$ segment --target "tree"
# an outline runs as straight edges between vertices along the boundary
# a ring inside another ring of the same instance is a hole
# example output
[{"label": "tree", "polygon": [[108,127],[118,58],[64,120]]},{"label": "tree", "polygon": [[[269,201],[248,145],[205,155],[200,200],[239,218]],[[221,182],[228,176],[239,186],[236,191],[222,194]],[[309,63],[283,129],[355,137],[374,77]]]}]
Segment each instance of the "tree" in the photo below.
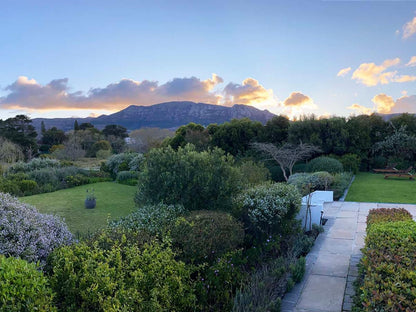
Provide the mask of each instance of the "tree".
[{"label": "tree", "polygon": [[19,145],[13,143],[6,139],[2,137],[0,137],[0,163],[13,163],[19,161],[24,160],[24,156],[22,150]]},{"label": "tree", "polygon": [[171,137],[175,134],[173,131],[167,129],[155,128],[142,128],[137,130],[132,131],[129,135],[130,139],[128,143],[128,147],[132,150],[136,152],[146,153],[152,148],[159,147],[164,139]]},{"label": "tree", "polygon": [[55,127],[51,127],[53,128],[46,130],[42,132],[42,137],[41,142],[43,145],[41,149],[48,151],[54,145],[59,145],[63,143],[66,139],[66,135],[65,135],[64,131],[60,130]]},{"label": "tree", "polygon": [[287,141],[288,137],[288,131],[290,124],[289,119],[285,116],[280,115],[274,117],[268,121],[267,122],[264,128],[264,140],[270,143],[272,143],[278,145],[282,144],[282,143]]},{"label": "tree", "polygon": [[116,137],[123,138],[123,139],[127,137],[128,137],[127,129],[125,127],[118,125],[112,124],[114,125],[107,125],[102,131],[103,134],[107,137],[111,135]]},{"label": "tree", "polygon": [[321,151],[320,149],[314,145],[301,143],[300,145],[296,146],[288,144],[278,148],[274,145],[270,143],[259,143],[257,142],[252,144],[253,147],[259,151],[265,154],[269,157],[268,160],[272,160],[276,161],[279,165],[283,173],[285,180],[288,181],[288,177],[286,171],[287,169],[289,172],[289,176],[292,175],[293,166],[294,166],[296,162],[307,159],[314,154]]},{"label": "tree", "polygon": [[37,153],[38,147],[36,142],[37,134],[34,127],[31,124],[30,118],[24,115],[19,115],[8,119],[0,123],[0,136],[6,137],[6,138],[14,143],[19,145],[22,149],[27,159],[31,158],[33,154]]},{"label": "tree", "polygon": [[74,131],[76,131],[80,130],[79,125],[77,120],[75,120],[74,125]]}]

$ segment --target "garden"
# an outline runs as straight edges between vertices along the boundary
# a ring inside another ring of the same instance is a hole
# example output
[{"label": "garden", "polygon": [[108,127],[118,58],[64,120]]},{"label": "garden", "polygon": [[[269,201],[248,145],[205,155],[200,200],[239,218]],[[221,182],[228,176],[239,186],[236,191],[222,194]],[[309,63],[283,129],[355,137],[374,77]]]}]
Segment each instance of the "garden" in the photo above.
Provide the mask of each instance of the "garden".
[{"label": "garden", "polygon": [[[411,144],[414,135],[403,130],[392,132],[386,128],[385,138],[374,136],[365,141],[382,154],[371,154],[362,142],[351,143],[354,133],[341,142],[342,136],[329,137],[317,127],[356,131],[362,120],[354,119],[345,123],[341,120],[304,120],[289,125],[288,120],[280,116],[264,125],[246,119],[205,127],[193,124],[181,127],[171,136],[148,145],[128,145],[123,139],[128,134],[120,126],[111,126],[101,131],[88,124],[74,125],[74,130],[66,135],[57,129],[44,129],[42,140],[31,145],[2,138],[0,153],[2,173],[0,179],[0,257],[2,281],[0,285],[1,311],[279,311],[282,296],[301,280],[305,271],[305,258],[322,228],[317,225],[308,233],[298,219],[302,197],[316,190],[333,191],[335,200],[342,197],[354,174],[356,179],[346,199],[358,196],[389,196],[383,189],[399,189],[401,181],[383,181],[374,192],[361,192],[364,186],[373,184],[373,175],[357,171],[386,165],[400,157],[402,167],[413,161],[397,146],[391,149],[391,137],[406,135]],[[380,131],[381,124],[378,119],[367,119],[368,123],[375,126],[374,135]],[[37,157],[31,157],[37,143],[44,149]],[[305,132],[308,127],[320,135],[304,138]],[[86,200],[95,202],[96,206],[85,208]]]}]

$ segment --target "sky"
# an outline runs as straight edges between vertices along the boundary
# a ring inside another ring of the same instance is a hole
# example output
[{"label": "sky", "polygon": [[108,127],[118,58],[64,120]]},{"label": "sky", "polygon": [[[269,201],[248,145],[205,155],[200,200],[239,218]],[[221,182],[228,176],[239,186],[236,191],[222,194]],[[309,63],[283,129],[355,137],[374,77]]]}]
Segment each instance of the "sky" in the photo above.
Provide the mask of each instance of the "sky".
[{"label": "sky", "polygon": [[130,105],[150,105],[163,102],[184,100],[230,106],[237,104],[249,105],[293,118],[300,115],[333,116],[347,116],[356,114],[416,112],[416,1],[316,1],[312,0],[228,1],[157,0],[147,1],[104,0],[34,1],[1,0],[0,8],[0,120],[22,114],[32,117],[85,117],[116,112]]}]

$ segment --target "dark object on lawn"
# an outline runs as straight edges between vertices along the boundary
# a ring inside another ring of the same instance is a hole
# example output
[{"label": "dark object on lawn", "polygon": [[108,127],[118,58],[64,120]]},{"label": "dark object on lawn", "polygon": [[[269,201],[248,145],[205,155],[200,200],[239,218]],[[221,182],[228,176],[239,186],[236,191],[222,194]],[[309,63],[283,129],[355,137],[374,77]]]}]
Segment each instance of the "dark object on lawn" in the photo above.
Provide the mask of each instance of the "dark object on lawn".
[{"label": "dark object on lawn", "polygon": [[96,207],[96,199],[86,199],[85,202],[85,208],[90,209],[92,209]]}]

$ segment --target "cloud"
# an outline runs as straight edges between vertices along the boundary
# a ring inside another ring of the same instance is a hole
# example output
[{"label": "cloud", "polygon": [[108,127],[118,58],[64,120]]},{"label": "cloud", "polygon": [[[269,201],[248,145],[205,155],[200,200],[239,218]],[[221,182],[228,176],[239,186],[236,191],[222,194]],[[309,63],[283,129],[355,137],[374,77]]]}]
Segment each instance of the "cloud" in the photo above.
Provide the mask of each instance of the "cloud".
[{"label": "cloud", "polygon": [[394,107],[396,103],[392,97],[385,94],[379,94],[372,98],[372,102],[375,104],[376,110],[379,113],[383,114],[387,114],[392,112],[392,108]]},{"label": "cloud", "polygon": [[355,110],[358,114],[362,114],[369,115],[373,113],[373,110],[364,106],[360,105],[356,103],[346,108],[353,110]]},{"label": "cloud", "polygon": [[409,82],[416,81],[416,76],[404,75],[401,75],[393,77],[392,81],[395,82],[401,82],[399,83],[405,82]]},{"label": "cloud", "polygon": [[403,27],[403,33],[402,38],[405,39],[409,38],[410,37],[414,34],[416,33],[416,17],[414,17],[411,21],[407,22]]},{"label": "cloud", "polygon": [[344,68],[340,70],[337,74],[337,77],[344,77],[346,75],[350,72],[352,68],[350,67],[346,68]]},{"label": "cloud", "polygon": [[34,80],[23,76],[19,78],[5,89],[10,93],[0,99],[0,108],[53,110],[60,109],[97,109],[118,110],[132,104],[139,105],[149,105],[166,101],[185,100],[217,104],[221,101],[221,96],[212,91],[218,84],[223,82],[223,79],[213,73],[212,78],[204,80],[195,77],[185,78],[175,78],[161,85],[158,82],[149,80],[137,81],[129,79],[123,79],[119,82],[110,84],[103,88],[92,88],[85,94],[80,91],[69,93],[68,78],[53,80],[46,85],[42,85]]},{"label": "cloud", "polygon": [[304,106],[311,102],[312,102],[311,98],[299,92],[292,92],[288,98],[287,97],[283,103],[283,106]]},{"label": "cloud", "polygon": [[416,66],[416,56],[412,56],[408,63],[407,62],[406,66],[411,67]]},{"label": "cloud", "polygon": [[416,95],[413,95],[409,96],[405,95],[397,99],[394,107],[392,111],[395,113],[404,113],[402,112],[416,113]]},{"label": "cloud", "polygon": [[375,86],[380,83],[381,84],[387,84],[393,80],[397,73],[397,71],[384,72],[385,70],[400,63],[400,59],[398,58],[389,60],[385,60],[381,65],[377,65],[374,63],[364,63],[359,66],[353,73],[352,78],[363,84],[367,86]]},{"label": "cloud", "polygon": [[227,105],[232,104],[250,104],[250,105],[267,102],[275,102],[273,94],[273,90],[269,89],[270,90],[265,89],[258,81],[252,78],[247,78],[241,83],[243,84],[230,83],[223,89],[224,98],[222,102]]}]

